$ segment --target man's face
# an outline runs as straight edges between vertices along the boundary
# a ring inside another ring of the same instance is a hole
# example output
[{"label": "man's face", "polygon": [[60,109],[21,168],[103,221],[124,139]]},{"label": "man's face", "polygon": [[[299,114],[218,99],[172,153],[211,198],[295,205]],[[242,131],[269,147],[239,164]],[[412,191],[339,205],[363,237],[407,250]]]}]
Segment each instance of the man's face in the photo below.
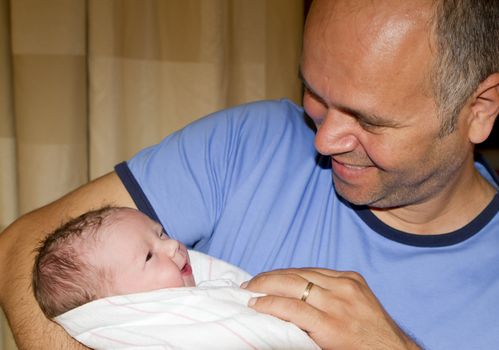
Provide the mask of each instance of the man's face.
[{"label": "man's face", "polygon": [[318,127],[315,143],[318,151],[331,157],[335,187],[338,193],[350,202],[378,207],[393,207],[423,202],[448,185],[471,152],[471,145],[465,141],[465,127],[444,138],[439,138],[440,124],[430,86],[428,74],[432,61],[431,44],[429,35],[431,10],[423,1],[389,1],[319,0],[313,5],[305,30],[301,72],[305,86],[304,108]]},{"label": "man's face", "polygon": [[195,286],[187,250],[184,246],[177,241],[168,238],[160,225],[138,211],[130,209],[125,209],[113,214],[112,222],[101,227],[102,232],[98,233],[95,252],[91,258],[94,264],[111,272],[111,283],[110,290],[103,296],[142,292],[165,288]]}]

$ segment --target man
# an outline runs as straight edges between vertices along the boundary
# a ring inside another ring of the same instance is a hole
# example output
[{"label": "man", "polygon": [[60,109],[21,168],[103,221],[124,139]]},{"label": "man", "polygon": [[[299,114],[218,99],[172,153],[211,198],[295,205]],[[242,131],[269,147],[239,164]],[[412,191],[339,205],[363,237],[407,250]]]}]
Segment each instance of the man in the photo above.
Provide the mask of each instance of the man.
[{"label": "man", "polygon": [[312,266],[321,268],[275,270],[256,277],[245,287],[269,294],[251,302],[253,308],[291,321],[306,331],[322,348],[341,349],[446,349],[491,348],[499,342],[496,296],[499,292],[499,228],[497,182],[483,166],[473,161],[474,145],[488,138],[499,110],[498,24],[499,4],[488,1],[386,1],[318,0],[313,4],[305,27],[303,55],[300,69],[305,87],[304,109],[318,127],[314,146],[323,156],[317,156],[312,146],[314,135],[303,123],[301,110],[285,101],[257,103],[214,114],[171,136],[154,148],[146,149],[114,172],[85,186],[50,205],[17,220],[1,237],[1,301],[21,348],[77,348],[60,331],[44,320],[27,290],[34,243],[60,221],[60,215],[71,216],[106,203],[136,207],[159,219],[169,234],[188,245],[235,263],[253,273],[279,268]]}]

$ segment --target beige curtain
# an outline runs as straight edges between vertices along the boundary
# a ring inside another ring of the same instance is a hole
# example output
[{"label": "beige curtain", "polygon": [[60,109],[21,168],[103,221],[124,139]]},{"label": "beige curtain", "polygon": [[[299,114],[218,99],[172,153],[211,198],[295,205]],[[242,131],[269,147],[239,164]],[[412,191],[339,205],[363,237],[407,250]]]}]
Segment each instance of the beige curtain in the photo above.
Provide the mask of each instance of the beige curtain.
[{"label": "beige curtain", "polygon": [[[303,18],[303,0],[0,0],[0,231],[19,215],[55,199],[89,180],[112,170],[116,163],[128,158],[143,147],[158,142],[162,137],[201,116],[224,107],[259,99],[287,97],[300,102],[300,84],[297,75]],[[5,320],[0,315],[0,350],[16,349]]]}]

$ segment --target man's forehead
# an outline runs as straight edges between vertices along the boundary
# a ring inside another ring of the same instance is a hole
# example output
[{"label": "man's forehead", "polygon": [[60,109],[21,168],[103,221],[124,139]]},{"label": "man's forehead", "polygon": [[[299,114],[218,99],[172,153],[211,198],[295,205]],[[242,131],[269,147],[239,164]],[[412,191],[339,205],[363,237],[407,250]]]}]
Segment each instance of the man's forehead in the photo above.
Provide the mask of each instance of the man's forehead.
[{"label": "man's forehead", "polygon": [[387,116],[396,114],[396,109],[409,108],[410,103],[418,104],[425,99],[421,95],[426,90],[428,73],[432,63],[430,10],[407,11],[411,5],[399,4],[403,10],[395,10],[384,5],[388,3],[401,3],[401,1],[378,1],[361,1],[366,7],[361,9],[358,1],[318,0],[314,6],[326,6],[325,12],[316,7],[312,11],[312,19],[318,22],[308,24],[305,33],[301,66],[302,75],[310,90],[330,105],[342,106],[371,115]]},{"label": "man's forehead", "polygon": [[390,17],[429,18],[434,7],[435,0],[413,0],[409,1],[405,0],[314,0],[310,9],[307,23],[312,22],[313,25],[317,21],[323,24],[327,23],[333,18],[339,18],[344,17],[351,18],[355,18],[375,23],[385,18]]},{"label": "man's forehead", "polygon": [[[333,55],[347,55],[352,50],[352,55],[381,58],[392,56],[398,60],[405,59],[398,54],[400,53],[412,55],[413,49],[423,46],[424,51],[431,48],[431,36],[432,12],[431,1],[369,0],[316,0],[313,4],[307,22],[304,39],[304,54],[311,46],[314,50],[319,46],[323,46],[326,52]],[[376,64],[371,60],[368,64]]]}]

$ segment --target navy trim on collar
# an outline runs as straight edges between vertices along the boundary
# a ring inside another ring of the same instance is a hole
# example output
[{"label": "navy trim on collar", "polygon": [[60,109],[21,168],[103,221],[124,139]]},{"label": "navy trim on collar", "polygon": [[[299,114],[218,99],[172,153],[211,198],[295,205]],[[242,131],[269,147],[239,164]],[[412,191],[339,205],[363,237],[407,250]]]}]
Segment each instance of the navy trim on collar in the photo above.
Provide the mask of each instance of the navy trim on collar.
[{"label": "navy trim on collar", "polygon": [[466,240],[476,234],[492,220],[499,210],[499,194],[496,193],[492,200],[482,212],[478,216],[465,226],[455,231],[446,234],[430,235],[423,235],[407,233],[393,228],[385,224],[379,219],[366,207],[361,207],[353,208],[359,216],[369,227],[382,236],[389,239],[403,244],[420,247],[442,247],[457,244]]},{"label": "navy trim on collar", "polygon": [[[457,244],[464,241],[473,236],[489,223],[497,214],[499,210],[499,193],[496,193],[492,200],[482,212],[478,216],[465,226],[455,231],[446,234],[430,235],[423,235],[407,233],[393,228],[389,226],[376,217],[366,206],[357,206],[351,205],[352,208],[363,221],[374,231],[384,237],[403,244],[420,247],[442,247]],[[479,162],[485,167],[496,183],[496,189],[499,185],[499,178],[495,172],[481,155],[477,155],[475,161]]]},{"label": "navy trim on collar", "polygon": [[142,189],[133,175],[126,162],[126,161],[120,163],[115,166],[115,171],[132,198],[138,209],[149,217],[157,222],[161,222],[160,221],[156,213],[148,199],[144,193]]}]

